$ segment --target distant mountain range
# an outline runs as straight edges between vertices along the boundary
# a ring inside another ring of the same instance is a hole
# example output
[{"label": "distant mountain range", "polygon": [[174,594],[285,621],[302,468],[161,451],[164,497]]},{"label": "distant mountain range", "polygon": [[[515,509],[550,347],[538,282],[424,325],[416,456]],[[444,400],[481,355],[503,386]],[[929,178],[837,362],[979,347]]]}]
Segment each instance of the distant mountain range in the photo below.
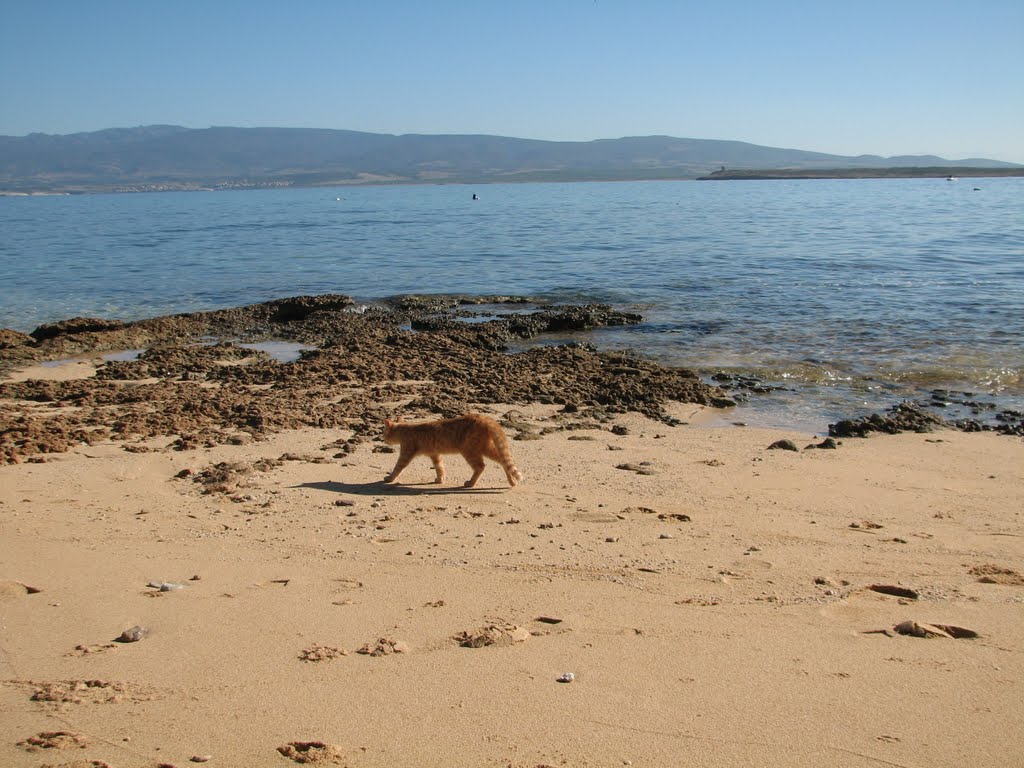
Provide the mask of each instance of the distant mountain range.
[{"label": "distant mountain range", "polygon": [[843,156],[730,141],[650,136],[575,142],[558,142],[483,135],[392,135],[328,129],[215,127],[203,129],[156,125],[65,135],[31,134],[24,137],[0,136],[0,192],[77,192],[294,186],[325,186],[372,183],[482,183],[486,182],[693,179],[724,169],[797,170],[908,168],[975,168],[1012,173],[1023,166],[979,158],[952,161],[933,156]]}]

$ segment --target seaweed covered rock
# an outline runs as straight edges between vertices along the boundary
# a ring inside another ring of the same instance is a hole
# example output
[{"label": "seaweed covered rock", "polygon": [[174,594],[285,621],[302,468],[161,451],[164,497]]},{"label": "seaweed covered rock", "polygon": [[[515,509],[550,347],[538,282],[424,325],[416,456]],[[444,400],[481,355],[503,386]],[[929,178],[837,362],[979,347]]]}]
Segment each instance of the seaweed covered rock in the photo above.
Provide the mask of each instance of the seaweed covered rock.
[{"label": "seaweed covered rock", "polygon": [[[95,377],[63,381],[32,380],[0,385],[0,461],[13,462],[33,454],[62,451],[77,444],[103,439],[134,441],[163,436],[177,438],[174,447],[183,450],[241,439],[258,439],[283,429],[344,427],[360,434],[374,434],[390,403],[405,400],[408,413],[457,415],[477,404],[557,403],[575,410],[597,408],[608,414],[635,411],[671,424],[665,408],[669,401],[730,405],[719,388],[704,383],[690,370],[659,365],[631,354],[599,352],[584,344],[536,347],[511,354],[507,349],[513,337],[636,322],[641,318],[600,305],[543,309],[531,313],[496,316],[491,308],[474,315],[462,298],[409,297],[397,306],[353,307],[349,297],[332,295],[279,300],[241,308],[158,318],[131,323],[81,322],[39,344],[21,346],[43,359],[78,349],[146,348],[137,359],[100,362]],[[316,346],[291,363],[282,363],[236,342],[271,337]],[[25,359],[0,350],[0,362]]]}]

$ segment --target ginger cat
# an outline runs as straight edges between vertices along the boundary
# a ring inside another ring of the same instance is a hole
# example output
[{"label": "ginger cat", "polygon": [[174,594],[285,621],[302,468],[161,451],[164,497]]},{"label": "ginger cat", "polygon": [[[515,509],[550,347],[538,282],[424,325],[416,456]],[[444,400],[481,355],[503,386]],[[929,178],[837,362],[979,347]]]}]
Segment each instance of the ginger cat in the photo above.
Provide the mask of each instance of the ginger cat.
[{"label": "ginger cat", "polygon": [[495,420],[482,415],[470,413],[460,417],[420,423],[408,423],[385,420],[384,443],[401,446],[396,466],[383,482],[393,482],[417,455],[429,456],[436,472],[435,484],[441,484],[446,476],[441,454],[461,454],[473,470],[472,476],[463,486],[473,488],[485,468],[484,457],[497,461],[504,468],[509,484],[514,487],[523,476],[513,462],[507,437],[501,427]]}]

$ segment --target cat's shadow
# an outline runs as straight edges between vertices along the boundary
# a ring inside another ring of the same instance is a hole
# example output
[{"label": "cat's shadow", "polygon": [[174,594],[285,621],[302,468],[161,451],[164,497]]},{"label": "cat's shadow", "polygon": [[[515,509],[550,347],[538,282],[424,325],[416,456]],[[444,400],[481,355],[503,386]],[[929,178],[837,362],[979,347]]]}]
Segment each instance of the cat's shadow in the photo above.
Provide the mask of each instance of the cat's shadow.
[{"label": "cat's shadow", "polygon": [[406,496],[460,494],[490,494],[501,493],[508,489],[495,487],[481,487],[467,488],[461,485],[437,485],[432,483],[412,484],[390,484],[380,481],[365,483],[348,483],[337,481],[321,481],[297,484],[294,488],[308,488],[338,493],[366,496]]}]

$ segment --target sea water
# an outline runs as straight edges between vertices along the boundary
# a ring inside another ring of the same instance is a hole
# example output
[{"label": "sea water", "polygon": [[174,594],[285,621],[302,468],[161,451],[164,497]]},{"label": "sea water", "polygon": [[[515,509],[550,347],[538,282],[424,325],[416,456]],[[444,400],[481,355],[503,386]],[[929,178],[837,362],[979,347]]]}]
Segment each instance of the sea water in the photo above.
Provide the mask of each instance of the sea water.
[{"label": "sea water", "polygon": [[754,374],[786,388],[745,407],[743,419],[780,426],[823,425],[827,420],[877,410],[927,390],[941,388],[993,396],[1006,408],[1024,404],[1024,179],[1001,179],[817,180],[400,186],[0,198],[0,326],[28,332],[40,324],[76,316],[131,319],[235,306],[301,294],[344,293],[363,303],[402,293],[516,294],[557,302],[601,301],[644,314],[644,324],[572,336],[604,348],[632,349],[666,363],[693,367],[707,375],[719,370]]}]

